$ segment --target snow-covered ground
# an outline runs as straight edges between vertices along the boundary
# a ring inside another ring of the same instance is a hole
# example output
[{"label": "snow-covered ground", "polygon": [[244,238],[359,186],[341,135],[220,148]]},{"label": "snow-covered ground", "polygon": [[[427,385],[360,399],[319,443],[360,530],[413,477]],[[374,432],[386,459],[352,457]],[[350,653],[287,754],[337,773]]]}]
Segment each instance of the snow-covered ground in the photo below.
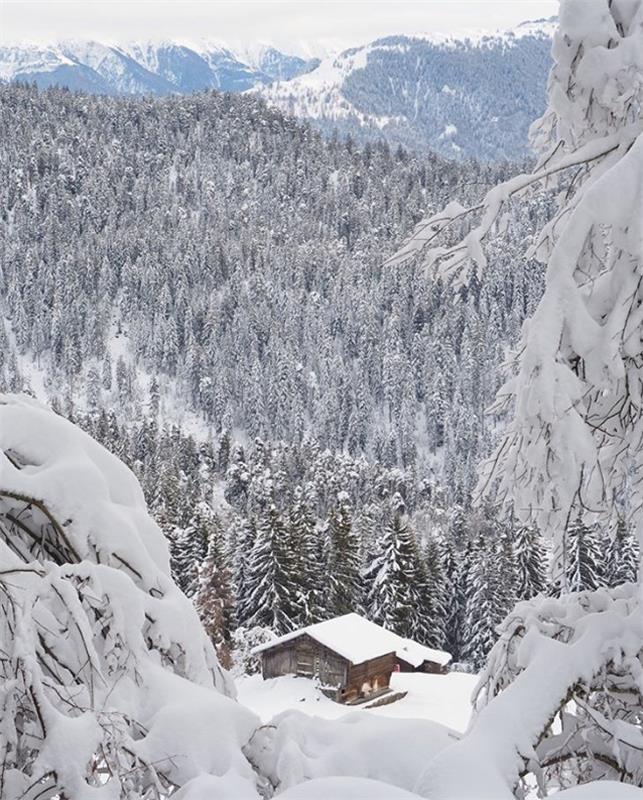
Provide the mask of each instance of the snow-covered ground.
[{"label": "snow-covered ground", "polygon": [[265,723],[286,710],[295,709],[309,715],[330,719],[337,719],[358,709],[366,713],[391,718],[424,719],[434,721],[460,733],[465,731],[471,715],[470,698],[477,679],[475,675],[454,672],[446,675],[432,675],[417,673],[397,673],[392,676],[391,687],[396,692],[408,692],[407,696],[393,703],[370,710],[363,706],[347,707],[329,700],[316,688],[311,680],[302,677],[286,676],[265,681],[258,675],[243,677],[236,681],[239,702],[253,710]]}]

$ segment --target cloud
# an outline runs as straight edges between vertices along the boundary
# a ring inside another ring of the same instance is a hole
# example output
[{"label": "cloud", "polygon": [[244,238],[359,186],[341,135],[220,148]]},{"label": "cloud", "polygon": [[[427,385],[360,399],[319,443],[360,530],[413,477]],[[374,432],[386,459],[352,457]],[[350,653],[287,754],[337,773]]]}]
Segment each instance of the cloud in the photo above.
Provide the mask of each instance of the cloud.
[{"label": "cloud", "polygon": [[323,51],[362,43],[384,35],[433,31],[453,32],[469,28],[495,29],[512,26],[523,20],[556,14],[558,3],[554,0],[379,0],[331,0],[323,3],[317,0],[158,0],[0,0],[0,38],[8,41],[25,40],[44,42],[62,38],[93,38],[114,42],[135,38],[212,38],[240,44],[265,39],[287,49],[303,51]]}]

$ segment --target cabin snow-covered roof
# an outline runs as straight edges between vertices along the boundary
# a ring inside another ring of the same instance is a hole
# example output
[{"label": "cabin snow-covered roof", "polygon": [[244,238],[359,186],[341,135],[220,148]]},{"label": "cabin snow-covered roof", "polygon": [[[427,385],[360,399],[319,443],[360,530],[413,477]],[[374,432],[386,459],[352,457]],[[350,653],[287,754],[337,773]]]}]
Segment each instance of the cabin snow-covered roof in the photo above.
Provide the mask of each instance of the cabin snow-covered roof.
[{"label": "cabin snow-covered roof", "polygon": [[295,630],[254,648],[252,652],[258,654],[304,635],[308,636],[356,665],[394,651],[397,658],[417,667],[425,661],[435,662],[443,666],[451,660],[451,655],[445,652],[433,649],[397,635],[355,613],[351,613]]}]

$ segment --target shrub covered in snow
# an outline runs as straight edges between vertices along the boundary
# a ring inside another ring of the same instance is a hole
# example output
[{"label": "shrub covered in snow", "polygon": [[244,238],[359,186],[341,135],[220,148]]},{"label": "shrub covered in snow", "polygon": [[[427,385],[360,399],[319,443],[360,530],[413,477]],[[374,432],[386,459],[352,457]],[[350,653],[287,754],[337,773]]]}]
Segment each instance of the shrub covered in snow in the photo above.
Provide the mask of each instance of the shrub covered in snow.
[{"label": "shrub covered in snow", "polygon": [[232,682],[219,666],[212,647],[191,604],[170,579],[167,547],[162,534],[148,514],[138,482],[124,465],[75,426],[26,398],[0,395],[0,797],[5,798],[67,797],[72,798],[162,797],[203,774],[226,776],[254,791],[254,776],[241,751],[258,721],[234,701]]},{"label": "shrub covered in snow", "polygon": [[256,648],[277,638],[275,633],[271,629],[258,626],[248,628],[240,627],[233,632],[232,669],[232,674],[236,677],[243,675],[252,675],[261,672],[261,658],[252,652]]}]

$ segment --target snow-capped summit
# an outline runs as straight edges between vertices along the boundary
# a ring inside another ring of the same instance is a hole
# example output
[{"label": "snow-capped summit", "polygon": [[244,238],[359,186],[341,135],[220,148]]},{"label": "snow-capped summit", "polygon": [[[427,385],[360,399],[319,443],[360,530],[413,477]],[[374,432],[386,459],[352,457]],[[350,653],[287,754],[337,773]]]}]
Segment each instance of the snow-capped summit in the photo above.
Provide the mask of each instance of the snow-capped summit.
[{"label": "snow-capped summit", "polygon": [[260,49],[251,63],[226,44],[214,39],[204,38],[198,41],[185,41],[178,39],[139,41],[116,44],[90,40],[67,40],[47,46],[31,45],[9,45],[0,47],[0,80],[33,82],[44,88],[55,85],[105,94],[149,94],[160,95],[175,92],[183,93],[213,88],[223,91],[241,91],[276,80],[287,80],[313,68],[317,62],[284,53],[270,45]]}]

